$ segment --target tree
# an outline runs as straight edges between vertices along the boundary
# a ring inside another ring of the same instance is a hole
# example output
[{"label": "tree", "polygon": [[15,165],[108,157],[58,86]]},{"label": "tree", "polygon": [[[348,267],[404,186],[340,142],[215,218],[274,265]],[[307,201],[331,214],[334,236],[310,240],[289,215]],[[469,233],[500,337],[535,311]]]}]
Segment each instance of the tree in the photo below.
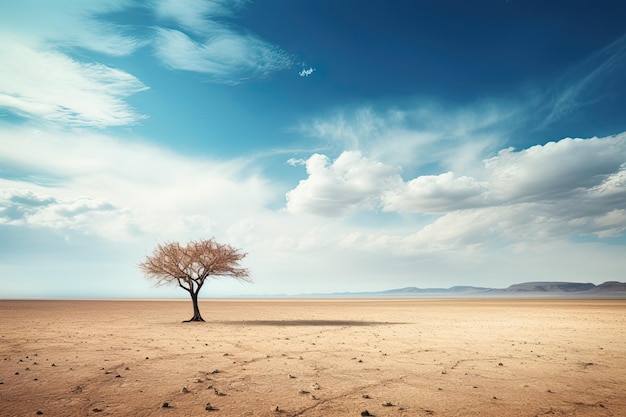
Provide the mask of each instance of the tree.
[{"label": "tree", "polygon": [[208,277],[225,276],[252,283],[247,269],[240,267],[239,263],[247,254],[242,252],[238,249],[226,244],[220,244],[212,238],[207,240],[191,240],[186,246],[182,246],[177,242],[166,242],[157,246],[152,255],[147,256],[145,261],[139,264],[140,269],[144,272],[146,278],[156,281],[156,286],[169,285],[178,285],[189,293],[192,300],[194,313],[193,318],[184,322],[199,321],[204,321],[200,313],[198,305],[198,294]]}]

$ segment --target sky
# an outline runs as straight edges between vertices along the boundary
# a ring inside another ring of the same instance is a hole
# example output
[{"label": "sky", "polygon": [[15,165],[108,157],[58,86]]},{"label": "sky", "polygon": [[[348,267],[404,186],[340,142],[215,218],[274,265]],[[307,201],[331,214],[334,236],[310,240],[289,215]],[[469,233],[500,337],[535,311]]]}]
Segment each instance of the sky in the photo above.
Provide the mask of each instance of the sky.
[{"label": "sky", "polygon": [[445,0],[441,1],[271,0],[111,0],[106,2],[21,0],[0,5],[0,298],[111,297],[146,298],[187,297],[179,288],[154,286],[137,267],[162,242],[212,238],[248,253],[241,265],[250,268],[253,285],[224,278],[209,281],[201,294],[206,297],[375,291],[406,287],[485,286],[499,288],[526,281],[623,282],[626,262],[626,5],[623,1]]}]

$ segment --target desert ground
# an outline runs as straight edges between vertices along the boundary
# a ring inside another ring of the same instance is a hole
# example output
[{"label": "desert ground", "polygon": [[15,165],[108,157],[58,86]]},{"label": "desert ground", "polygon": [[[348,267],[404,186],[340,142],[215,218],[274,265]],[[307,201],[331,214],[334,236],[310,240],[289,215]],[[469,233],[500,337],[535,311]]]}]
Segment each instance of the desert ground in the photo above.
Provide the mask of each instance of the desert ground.
[{"label": "desert ground", "polygon": [[0,301],[0,416],[368,416],[626,416],[626,300],[299,300],[201,300],[200,308],[206,323],[180,323],[193,315],[190,301],[83,300],[61,301]]}]

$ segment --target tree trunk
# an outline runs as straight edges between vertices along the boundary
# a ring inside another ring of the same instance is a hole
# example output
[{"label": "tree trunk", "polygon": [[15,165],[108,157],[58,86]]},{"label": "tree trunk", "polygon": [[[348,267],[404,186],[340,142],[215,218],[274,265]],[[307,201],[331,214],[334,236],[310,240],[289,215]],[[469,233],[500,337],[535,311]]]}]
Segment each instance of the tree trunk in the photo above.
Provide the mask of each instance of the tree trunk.
[{"label": "tree trunk", "polygon": [[198,321],[203,322],[205,321],[201,316],[199,309],[198,302],[198,295],[199,289],[198,287],[198,291],[194,292],[195,291],[190,291],[190,294],[192,299],[194,314],[192,318],[188,320],[182,321],[185,322],[189,322]]}]

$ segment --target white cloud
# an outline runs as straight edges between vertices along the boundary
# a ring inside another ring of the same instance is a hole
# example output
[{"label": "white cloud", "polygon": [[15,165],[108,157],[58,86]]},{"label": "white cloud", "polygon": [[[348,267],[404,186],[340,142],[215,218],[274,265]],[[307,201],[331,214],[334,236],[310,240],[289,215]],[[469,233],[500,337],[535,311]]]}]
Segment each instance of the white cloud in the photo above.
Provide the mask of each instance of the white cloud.
[{"label": "white cloud", "polygon": [[[83,132],[53,131],[44,132],[6,126],[0,132],[0,141],[3,145],[3,151],[0,155],[0,166],[4,167],[0,188],[11,191],[2,198],[0,215],[4,224],[51,228],[59,230],[70,229],[114,239],[132,239],[147,235],[162,237],[188,236],[189,231],[202,235],[226,230],[218,226],[222,223],[229,224],[256,210],[262,210],[269,198],[274,198],[272,188],[262,178],[254,176],[238,177],[243,165],[237,162],[225,163],[187,158],[138,143],[125,143],[112,137]],[[50,184],[38,185],[32,178],[50,178]]]},{"label": "white cloud", "polygon": [[[156,2],[155,9],[164,26],[157,28],[154,42],[155,54],[168,68],[197,72],[210,76],[213,81],[230,84],[236,84],[248,78],[264,76],[272,72],[292,66],[292,58],[277,46],[265,41],[250,33],[234,29],[232,25],[226,25],[218,18],[227,15],[240,6],[242,2],[187,0],[188,7],[181,6],[178,2],[168,1]],[[168,21],[173,21],[182,27],[176,28],[166,27]],[[190,34],[196,35],[201,41],[193,40]]]},{"label": "white cloud", "polygon": [[27,189],[6,190],[0,194],[0,224],[10,225],[15,227],[26,226],[44,227],[56,230],[74,230],[87,233],[95,233],[101,236],[115,240],[128,237],[128,234],[119,228],[120,222],[120,217],[125,216],[124,210],[120,210],[101,198],[93,198],[85,196],[65,197],[57,198]]},{"label": "white cloud", "polygon": [[69,125],[106,127],[131,124],[142,118],[123,100],[128,96],[147,89],[137,78],[121,70],[93,62],[83,62],[70,56],[70,51],[76,52],[79,47],[110,55],[128,55],[147,42],[125,34],[125,28],[108,23],[102,18],[106,13],[121,11],[133,2],[116,0],[102,4],[98,2],[67,1],[62,4],[25,0],[4,5],[0,18],[0,80],[0,106],[20,116]]},{"label": "white cloud", "polygon": [[423,100],[418,100],[406,110],[392,109],[380,111],[370,107],[363,107],[350,112],[340,112],[333,116],[315,119],[299,126],[299,130],[304,134],[319,139],[329,152],[340,152],[344,150],[360,151],[374,159],[393,165],[401,165],[405,171],[420,169],[426,166],[438,168],[442,171],[464,172],[468,175],[473,174],[472,169],[480,165],[483,158],[501,147],[507,141],[505,136],[519,111],[514,106],[503,103],[484,103],[471,108],[463,108],[444,111],[439,104]]},{"label": "white cloud", "polygon": [[332,164],[326,156],[314,153],[306,162],[307,179],[300,181],[297,187],[287,193],[287,208],[290,212],[297,213],[301,212],[318,214],[328,216],[337,216],[356,208],[373,207],[376,203],[377,196],[388,187],[393,186],[400,181],[398,169],[378,162],[368,160],[358,152],[343,152]]},{"label": "white cloud", "polygon": [[245,0],[158,0],[154,2],[153,7],[157,18],[167,21],[173,21],[192,33],[209,35],[216,30],[223,30],[223,26],[213,20],[217,17],[231,16],[235,10],[242,6]]},{"label": "white cloud", "polygon": [[298,73],[300,77],[307,77],[311,75],[315,70],[314,68],[310,67],[308,69],[304,69],[304,68]]},{"label": "white cloud", "polygon": [[67,48],[79,47],[114,56],[127,55],[146,44],[146,41],[127,34],[127,28],[107,22],[103,17],[108,13],[121,11],[134,4],[134,0],[112,0],[104,2],[93,2],[78,0],[65,0],[61,2],[43,2],[36,0],[22,0],[3,4],[0,16],[0,37],[10,37],[12,42],[25,44],[35,48],[60,50]]},{"label": "white cloud", "polygon": [[495,199],[508,201],[546,199],[559,199],[568,194],[576,193],[600,185],[612,175],[617,175],[621,166],[626,160],[626,135],[622,134],[615,137],[583,139],[564,139],[557,142],[549,142],[544,145],[537,145],[518,152],[510,148],[500,151],[498,155],[485,161],[485,168]]},{"label": "white cloud", "polygon": [[70,125],[103,127],[107,126],[126,125],[137,121],[142,117],[133,111],[123,100],[127,96],[147,88],[133,76],[125,72],[99,64],[80,63],[59,52],[39,50],[6,38],[0,38],[0,60],[3,64],[0,68],[0,107],[5,107],[20,115]]},{"label": "white cloud", "polygon": [[156,33],[155,44],[156,56],[164,62],[169,68],[198,72],[211,76],[214,81],[229,83],[237,83],[247,78],[266,75],[271,72],[288,67],[291,63],[289,57],[278,48],[251,35],[243,35],[228,31],[222,31],[204,42],[200,43],[196,42],[184,33],[177,30],[159,28]]},{"label": "white cloud", "polygon": [[626,133],[606,138],[568,139],[536,146],[516,152],[508,148],[485,161],[481,181],[469,176],[458,176],[452,172],[436,175],[423,175],[406,182],[400,178],[398,169],[367,158],[357,152],[345,152],[331,163],[327,156],[315,154],[306,163],[308,177],[287,194],[287,209],[293,213],[305,212],[326,216],[340,215],[355,209],[368,210],[381,209],[388,212],[424,214],[438,213],[442,216],[415,233],[404,243],[428,250],[487,244],[500,240],[511,244],[517,241],[570,238],[578,235],[617,236],[626,229],[622,207],[626,207]]},{"label": "white cloud", "polygon": [[386,191],[381,197],[383,201],[385,211],[398,212],[440,213],[458,209],[478,207],[485,205],[484,195],[488,189],[487,183],[478,181],[471,177],[464,176],[458,177],[451,171],[437,176],[431,175],[420,176],[405,183],[400,187]]},{"label": "white cloud", "polygon": [[293,166],[306,165],[306,160],[297,158],[289,158],[286,162],[288,165]]}]

